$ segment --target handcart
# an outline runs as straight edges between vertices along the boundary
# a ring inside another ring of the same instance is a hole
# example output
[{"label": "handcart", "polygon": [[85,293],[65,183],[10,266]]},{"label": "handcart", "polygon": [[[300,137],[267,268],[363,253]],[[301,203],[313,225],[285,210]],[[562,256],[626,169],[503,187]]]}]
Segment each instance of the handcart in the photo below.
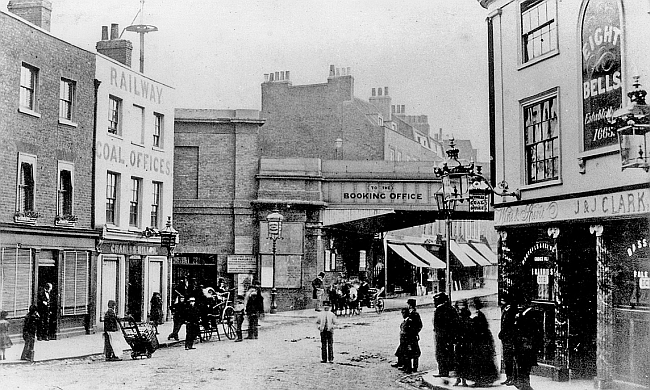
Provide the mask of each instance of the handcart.
[{"label": "handcart", "polygon": [[144,356],[150,358],[153,353],[159,346],[155,331],[151,325],[147,323],[138,323],[130,316],[118,320],[125,339],[131,348],[131,358],[134,359]]}]

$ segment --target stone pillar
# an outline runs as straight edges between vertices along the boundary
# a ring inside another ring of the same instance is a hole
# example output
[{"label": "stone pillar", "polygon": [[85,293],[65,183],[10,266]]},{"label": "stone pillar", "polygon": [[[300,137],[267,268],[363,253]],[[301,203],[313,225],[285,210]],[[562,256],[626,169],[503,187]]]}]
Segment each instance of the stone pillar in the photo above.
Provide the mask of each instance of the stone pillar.
[{"label": "stone pillar", "polygon": [[595,379],[595,388],[600,389],[611,389],[613,384],[612,367],[613,331],[613,321],[614,323],[612,300],[612,289],[613,283],[610,265],[610,257],[602,237],[603,229],[603,225],[591,225],[590,232],[596,236],[597,283],[597,376]]}]

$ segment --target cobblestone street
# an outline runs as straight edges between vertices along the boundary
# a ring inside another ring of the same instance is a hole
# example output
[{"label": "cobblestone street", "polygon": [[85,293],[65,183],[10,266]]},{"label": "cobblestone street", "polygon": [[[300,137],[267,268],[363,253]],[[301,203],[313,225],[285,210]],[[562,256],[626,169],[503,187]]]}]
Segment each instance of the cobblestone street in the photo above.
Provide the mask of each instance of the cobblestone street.
[{"label": "cobblestone street", "polygon": [[[253,388],[276,389],[399,389],[405,386],[395,381],[405,378],[400,371],[390,367],[399,337],[399,325],[401,317],[398,311],[391,311],[378,315],[370,311],[358,316],[340,318],[340,326],[335,332],[335,364],[320,364],[320,342],[314,319],[298,319],[294,322],[261,329],[259,339],[237,343],[225,339],[198,344],[196,350],[186,351],[181,344],[168,348],[160,349],[149,359],[108,362],[96,357],[23,365],[0,367],[3,389],[101,389],[114,388],[145,389],[240,389]],[[420,364],[421,371],[434,369],[432,320],[433,312],[432,308],[422,308],[421,312],[424,328],[421,334],[421,346],[423,354]]]}]

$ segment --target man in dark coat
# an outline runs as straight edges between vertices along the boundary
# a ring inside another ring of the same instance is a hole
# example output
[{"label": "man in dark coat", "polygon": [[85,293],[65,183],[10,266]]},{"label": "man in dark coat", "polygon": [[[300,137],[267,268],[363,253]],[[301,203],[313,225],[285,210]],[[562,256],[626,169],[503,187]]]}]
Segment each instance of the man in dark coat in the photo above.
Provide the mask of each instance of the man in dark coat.
[{"label": "man in dark coat", "polygon": [[324,272],[320,272],[318,276],[312,281],[312,288],[313,290],[312,297],[315,303],[315,311],[321,311],[322,307],[323,298],[324,292],[324,286],[323,282],[325,274]]},{"label": "man in dark coat", "polygon": [[196,298],[192,297],[188,298],[188,303],[185,309],[186,332],[185,349],[188,350],[196,349],[193,346],[195,338],[199,337],[200,333],[200,328],[199,323],[200,319],[200,315],[198,307],[196,305]]},{"label": "man in dark coat", "polygon": [[36,305],[31,305],[27,314],[24,319],[23,332],[24,346],[23,351],[21,356],[21,360],[33,361],[34,357],[34,348],[36,335],[41,321]]},{"label": "man in dark coat", "polygon": [[514,386],[515,370],[515,343],[516,339],[515,320],[518,310],[517,305],[513,303],[510,297],[505,292],[501,298],[502,310],[500,331],[498,336],[501,341],[502,349],[503,369],[506,375],[506,380],[501,384],[509,386]]},{"label": "man in dark coat", "polygon": [[408,313],[404,323],[404,347],[403,351],[404,363],[403,371],[407,373],[416,372],[418,369],[421,352],[419,345],[419,333],[421,330],[423,325],[419,314],[416,309],[416,299],[407,299]]},{"label": "man in dark coat", "polygon": [[448,296],[442,292],[434,295],[434,302],[435,308],[433,323],[435,336],[436,356],[436,360],[438,364],[438,373],[434,376],[443,377],[449,377],[450,371],[454,370],[454,345],[456,337],[456,333],[458,326],[458,315],[452,306]]},{"label": "man in dark coat", "polygon": [[536,310],[530,306],[526,305],[521,307],[515,318],[515,329],[516,333],[515,346],[515,359],[517,367],[514,380],[515,386],[520,390],[532,390],[530,383],[530,374],[532,366],[537,366],[537,349],[539,345],[540,338],[540,334]]},{"label": "man in dark coat", "polygon": [[247,339],[257,339],[258,337],[259,316],[264,313],[264,305],[260,281],[254,281],[246,293],[244,299],[244,306],[249,325]]},{"label": "man in dark coat", "polygon": [[37,339],[40,341],[49,341],[50,315],[51,308],[50,308],[52,284],[50,283],[46,283],[45,286],[39,289],[37,296],[37,308],[40,318],[40,325],[38,330]]}]

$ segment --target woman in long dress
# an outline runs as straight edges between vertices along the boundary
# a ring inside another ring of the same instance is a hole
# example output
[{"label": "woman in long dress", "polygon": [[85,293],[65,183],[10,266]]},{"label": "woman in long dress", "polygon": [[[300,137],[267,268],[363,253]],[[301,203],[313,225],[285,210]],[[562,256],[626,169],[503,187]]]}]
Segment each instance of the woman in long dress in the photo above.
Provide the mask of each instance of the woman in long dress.
[{"label": "woman in long dress", "polygon": [[473,332],[471,367],[466,378],[475,382],[475,387],[488,387],[500,377],[496,362],[496,355],[493,337],[486,317],[482,311],[483,303],[479,298],[474,298],[474,302],[475,315],[471,319],[472,334]]},{"label": "woman in long dress", "polygon": [[104,316],[104,353],[107,361],[111,361],[122,360],[121,357],[126,349],[130,348],[129,347],[124,338],[119,325],[115,309],[116,307],[116,302],[111,299],[108,303],[108,309]]}]

